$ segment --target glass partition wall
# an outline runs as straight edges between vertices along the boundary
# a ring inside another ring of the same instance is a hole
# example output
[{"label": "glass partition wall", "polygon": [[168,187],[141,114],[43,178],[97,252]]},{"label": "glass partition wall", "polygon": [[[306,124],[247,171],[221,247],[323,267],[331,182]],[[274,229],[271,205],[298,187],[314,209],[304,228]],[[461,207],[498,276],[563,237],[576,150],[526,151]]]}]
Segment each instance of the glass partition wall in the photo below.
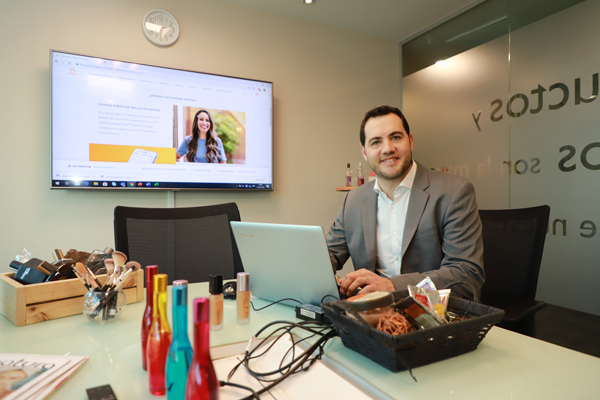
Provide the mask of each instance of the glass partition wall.
[{"label": "glass partition wall", "polygon": [[411,125],[415,146],[414,158],[427,167],[462,176],[474,184],[480,209],[520,208],[548,204],[551,212],[537,294],[538,299],[552,304],[600,315],[600,297],[595,294],[600,278],[600,102],[597,98],[599,89],[600,55],[596,45],[600,40],[597,19],[600,14],[600,0],[566,0],[549,2],[542,0],[488,0],[444,24],[402,44],[403,76],[403,108]]}]

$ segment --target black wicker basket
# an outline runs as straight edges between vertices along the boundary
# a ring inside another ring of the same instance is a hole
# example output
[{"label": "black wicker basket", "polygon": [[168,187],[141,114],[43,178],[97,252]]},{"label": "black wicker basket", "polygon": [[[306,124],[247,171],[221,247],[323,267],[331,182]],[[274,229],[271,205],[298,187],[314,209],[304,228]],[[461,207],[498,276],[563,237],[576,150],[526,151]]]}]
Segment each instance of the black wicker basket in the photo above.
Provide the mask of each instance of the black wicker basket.
[{"label": "black wicker basket", "polygon": [[[438,327],[420,330],[400,335],[391,335],[378,330],[370,326],[355,312],[345,306],[346,301],[338,301],[322,304],[325,314],[329,317],[340,336],[345,346],[363,355],[390,370],[394,372],[407,370],[453,357],[475,350],[486,334],[493,325],[501,321],[505,311],[459,298],[449,297],[448,311],[468,316],[468,319],[443,325]],[[409,295],[407,290],[394,292],[394,299],[401,299]]]}]

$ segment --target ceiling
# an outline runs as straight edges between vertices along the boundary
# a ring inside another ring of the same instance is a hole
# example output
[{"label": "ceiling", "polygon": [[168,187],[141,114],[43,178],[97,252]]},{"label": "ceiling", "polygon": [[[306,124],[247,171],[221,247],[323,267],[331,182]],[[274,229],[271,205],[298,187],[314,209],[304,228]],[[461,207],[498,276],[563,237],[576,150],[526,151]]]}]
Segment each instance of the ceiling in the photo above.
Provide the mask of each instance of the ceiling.
[{"label": "ceiling", "polygon": [[482,0],[314,0],[314,4],[309,5],[303,4],[303,0],[226,0],[230,2],[271,12],[332,26],[399,43],[434,25],[450,16],[454,16],[471,7],[482,2]]},{"label": "ceiling", "polygon": [[229,2],[273,13],[349,30],[362,34],[402,44],[403,77],[431,65],[437,61],[448,58],[560,11],[585,0],[314,0],[313,4],[307,5],[301,0],[225,0]]},{"label": "ceiling", "polygon": [[486,0],[485,2],[440,25],[429,31],[404,43],[402,47],[403,77],[432,65],[437,61],[444,60],[487,42],[493,40],[581,2],[585,0]]}]

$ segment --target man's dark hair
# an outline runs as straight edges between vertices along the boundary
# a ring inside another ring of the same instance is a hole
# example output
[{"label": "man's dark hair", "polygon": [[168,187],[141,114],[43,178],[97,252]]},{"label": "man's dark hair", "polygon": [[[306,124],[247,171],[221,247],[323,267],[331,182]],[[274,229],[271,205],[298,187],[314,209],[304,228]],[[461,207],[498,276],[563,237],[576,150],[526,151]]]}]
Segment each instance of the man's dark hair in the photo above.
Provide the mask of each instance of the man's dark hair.
[{"label": "man's dark hair", "polygon": [[408,135],[410,131],[409,125],[401,110],[395,107],[387,106],[380,106],[371,110],[366,113],[360,127],[360,141],[364,148],[365,142],[365,133],[364,129],[366,124],[368,120],[375,117],[384,116],[390,114],[394,114],[401,118],[403,125],[404,129]]}]

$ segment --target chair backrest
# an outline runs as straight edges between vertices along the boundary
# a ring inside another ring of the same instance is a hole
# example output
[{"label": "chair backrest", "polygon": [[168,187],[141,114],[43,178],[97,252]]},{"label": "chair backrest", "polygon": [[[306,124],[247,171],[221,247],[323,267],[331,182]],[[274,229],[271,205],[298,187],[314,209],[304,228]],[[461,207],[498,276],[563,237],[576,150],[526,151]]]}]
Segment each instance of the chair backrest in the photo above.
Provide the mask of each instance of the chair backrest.
[{"label": "chair backrest", "polygon": [[535,300],[538,278],[546,235],[550,210],[548,205],[529,208],[502,210],[480,210],[479,213],[482,220],[484,249],[484,267],[486,274],[486,279],[482,289],[481,301],[485,304],[501,308],[515,301],[526,299]]},{"label": "chair backrest", "polygon": [[144,268],[148,265],[158,265],[160,273],[168,273],[169,283],[180,278],[192,282],[208,281],[208,274],[223,274],[224,279],[234,279],[238,272],[243,272],[243,267],[230,225],[228,221],[240,221],[239,211],[235,202],[217,205],[183,208],[143,208],[116,206],[114,213],[115,249],[126,254],[130,260],[138,261]]}]

